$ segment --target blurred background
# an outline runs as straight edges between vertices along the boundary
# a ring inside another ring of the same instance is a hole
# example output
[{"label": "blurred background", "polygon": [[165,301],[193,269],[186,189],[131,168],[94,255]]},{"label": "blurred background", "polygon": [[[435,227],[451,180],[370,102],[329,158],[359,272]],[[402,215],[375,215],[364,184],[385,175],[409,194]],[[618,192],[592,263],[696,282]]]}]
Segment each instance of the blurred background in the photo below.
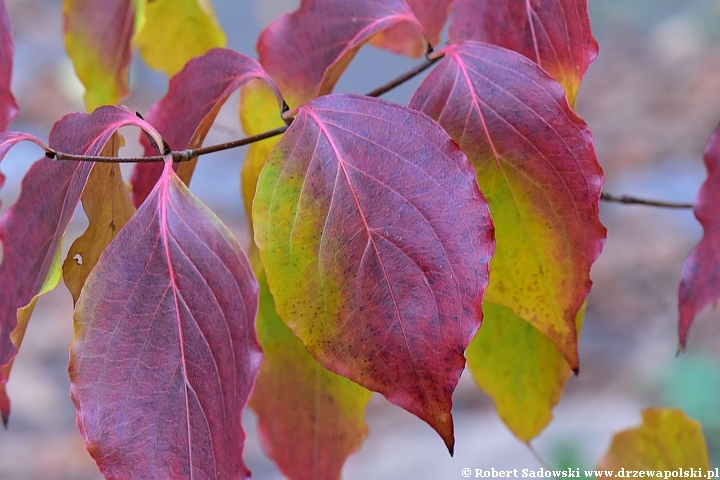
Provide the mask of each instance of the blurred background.
[{"label": "blurred background", "polygon": [[[640,424],[640,411],[649,406],[677,406],[702,423],[715,467],[720,464],[720,313],[709,309],[696,319],[686,353],[676,358],[677,291],[682,263],[703,232],[690,211],[602,203],[601,217],[608,230],[608,241],[591,274],[594,282],[580,344],[581,374],[570,379],[550,426],[531,444],[553,468],[592,468],[608,447],[614,432]],[[720,0],[589,0],[593,29],[600,46],[599,58],[591,65],[580,90],[576,109],[594,134],[598,156],[606,175],[605,192],[660,199],[691,202],[705,178],[702,149],[720,119]],[[72,299],[63,285],[39,300],[8,384],[13,410],[8,428],[0,431],[0,479],[98,479],[102,476],[80,440],[69,395],[68,349],[72,336]],[[456,452],[450,459],[439,437],[426,424],[377,396],[372,399],[366,418],[371,431],[361,451],[349,458],[343,473],[345,479],[459,479],[461,468],[539,468],[542,464],[497,418],[491,401],[465,375],[455,394]],[[45,140],[54,122],[67,113],[83,110],[83,91],[63,50],[61,0],[5,0],[11,15],[16,44],[13,88],[21,113],[9,129],[30,132]],[[238,179],[245,150],[239,149],[202,158],[190,188],[227,223],[245,245],[248,241]],[[231,48],[255,57],[255,40],[264,26],[277,15],[297,7],[298,0],[212,0]],[[365,46],[335,89],[362,93],[399,74],[417,62]],[[131,68],[131,96],[123,104],[143,113],[166,92],[167,78],[135,61]],[[22,174],[41,153],[37,147],[22,143],[1,163],[8,180],[0,195],[4,210],[16,200]],[[245,419],[248,438],[244,458],[257,480],[282,478],[258,445],[254,414],[248,410]],[[226,104],[207,140],[208,144],[241,137],[235,96]],[[416,79],[384,97],[405,104],[421,80]],[[84,229],[87,223],[79,209],[66,237],[66,248]],[[125,154],[137,153],[136,132],[127,131]]]}]

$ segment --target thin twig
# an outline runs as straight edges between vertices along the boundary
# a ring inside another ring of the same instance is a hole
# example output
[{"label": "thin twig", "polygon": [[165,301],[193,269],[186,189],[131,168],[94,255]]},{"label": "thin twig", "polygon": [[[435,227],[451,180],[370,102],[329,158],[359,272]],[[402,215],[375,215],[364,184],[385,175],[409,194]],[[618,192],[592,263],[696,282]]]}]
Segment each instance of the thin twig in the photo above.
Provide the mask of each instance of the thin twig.
[{"label": "thin twig", "polygon": [[607,202],[626,204],[651,206],[658,207],[680,209],[689,209],[694,207],[693,203],[672,202],[653,200],[644,199],[626,195],[618,196],[604,192],[602,192],[600,199]]},{"label": "thin twig", "polygon": [[[188,161],[198,156],[219,151],[238,147],[256,142],[282,134],[287,130],[288,125],[284,125],[278,128],[255,135],[229,142],[195,149],[190,149],[169,152],[175,162],[179,162]],[[46,152],[46,156],[52,159],[58,160],[81,161],[91,161],[109,163],[142,163],[159,162],[164,160],[164,156],[132,157],[111,157],[67,154],[69,153],[57,152],[49,148]]]},{"label": "thin twig", "polygon": [[427,59],[422,63],[418,65],[414,68],[366,94],[366,96],[373,97],[378,97],[402,84],[420,74],[442,58],[442,56],[438,56],[438,57]]},{"label": "thin twig", "polygon": [[[184,162],[199,156],[224,150],[235,148],[253,143],[282,134],[287,130],[292,119],[283,117],[287,125],[265,132],[230,142],[194,149],[168,152],[175,162]],[[55,160],[80,161],[88,161],[108,163],[143,163],[160,162],[164,160],[164,156],[130,157],[112,157],[81,155],[77,155],[61,152],[48,148],[45,153],[47,157]],[[387,83],[369,92],[366,96],[377,97],[393,89],[423,72],[443,57],[441,55],[427,60],[417,66]]]}]

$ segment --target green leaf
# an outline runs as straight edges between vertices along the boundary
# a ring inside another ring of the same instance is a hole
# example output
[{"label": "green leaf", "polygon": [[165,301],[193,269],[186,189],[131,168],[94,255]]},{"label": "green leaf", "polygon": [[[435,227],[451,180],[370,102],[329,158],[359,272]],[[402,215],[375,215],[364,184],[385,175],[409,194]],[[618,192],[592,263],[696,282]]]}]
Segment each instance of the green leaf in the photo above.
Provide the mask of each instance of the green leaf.
[{"label": "green leaf", "polygon": [[127,80],[129,63],[131,58],[131,39],[133,32],[135,5],[134,0],[64,0],[63,7],[65,44],[68,55],[72,61],[78,76],[86,89],[85,102],[87,110],[91,111],[102,105],[115,104],[127,96],[128,92]]},{"label": "green leaf", "polygon": [[[517,316],[508,308],[485,301],[483,305],[484,320],[483,324],[466,351],[468,366],[478,386],[493,398],[499,416],[516,436],[525,442],[538,435],[552,419],[552,410],[559,400],[564,386],[572,371],[556,346],[535,328]],[[583,308],[577,317],[582,318]]]},{"label": "green leaf", "polygon": [[254,245],[249,252],[260,287],[260,302],[257,321],[257,327],[264,358],[249,405],[258,415],[260,437],[264,450],[277,464],[281,471],[291,479],[338,479],[344,462],[349,455],[359,449],[368,432],[364,419],[364,413],[372,393],[355,383],[324,368],[308,353],[302,343],[277,315],[273,298],[268,288],[265,275],[257,250]]}]

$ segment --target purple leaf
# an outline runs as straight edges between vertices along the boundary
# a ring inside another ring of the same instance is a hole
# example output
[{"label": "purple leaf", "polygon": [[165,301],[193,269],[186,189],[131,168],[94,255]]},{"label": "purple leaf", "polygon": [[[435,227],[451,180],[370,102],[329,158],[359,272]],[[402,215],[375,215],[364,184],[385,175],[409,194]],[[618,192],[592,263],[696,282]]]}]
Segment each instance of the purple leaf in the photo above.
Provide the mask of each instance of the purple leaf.
[{"label": "purple leaf", "polygon": [[[5,388],[13,361],[20,346],[36,297],[56,286],[61,277],[60,257],[63,235],[79,201],[93,165],[91,162],[58,161],[42,158],[33,165],[24,178],[19,199],[0,219],[0,239],[3,244],[3,259],[0,265],[0,405],[4,421],[7,421],[10,407]],[[109,106],[100,108],[91,114],[77,113],[66,116],[55,125],[50,135],[50,147],[64,153],[91,155],[98,155],[116,130],[124,125],[137,125],[161,140],[151,126],[125,109]],[[22,139],[31,140],[40,145],[40,141],[23,134],[5,133],[0,138],[0,154],[4,155],[11,145]]]},{"label": "purple leaf", "polygon": [[435,427],[452,453],[454,441],[451,411],[452,393],[465,366],[464,351],[480,325],[482,316],[481,303],[487,282],[489,261],[494,249],[493,229],[485,200],[478,189],[474,170],[465,156],[436,122],[419,112],[386,101],[355,95],[326,95],[300,107],[295,120],[274,149],[260,175],[253,208],[255,237],[279,315],[323,366],[383,395]]},{"label": "purple leaf", "polygon": [[[171,78],[167,95],[152,106],[145,117],[161,134],[171,149],[178,150],[200,147],[212,125],[220,108],[232,93],[250,80],[259,79],[265,81],[275,93],[278,101],[278,118],[282,107],[282,98],[270,77],[255,60],[231,50],[218,48],[188,62],[184,69]],[[163,168],[161,164],[154,163],[136,164],[132,178],[134,205],[139,208],[159,178]],[[187,185],[194,166],[193,162],[188,172],[183,172],[185,164],[180,166],[178,174]],[[153,148],[144,136],[140,138],[145,150],[145,155],[153,155]]]},{"label": "purple leaf", "polygon": [[147,199],[102,255],[81,293],[76,310],[76,337],[71,349],[70,373],[79,429],[87,447],[107,479],[144,478],[248,478],[250,473],[241,458],[244,440],[241,418],[262,359],[254,327],[258,304],[258,286],[244,252],[223,223],[188,191],[167,162],[160,181]]}]

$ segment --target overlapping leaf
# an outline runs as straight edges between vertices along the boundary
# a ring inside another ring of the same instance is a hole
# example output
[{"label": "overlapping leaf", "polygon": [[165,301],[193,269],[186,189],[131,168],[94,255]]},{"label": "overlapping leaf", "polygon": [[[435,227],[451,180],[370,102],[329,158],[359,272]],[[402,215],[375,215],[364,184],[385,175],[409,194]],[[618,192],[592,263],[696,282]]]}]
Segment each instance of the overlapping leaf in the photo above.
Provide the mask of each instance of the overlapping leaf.
[{"label": "overlapping leaf", "polygon": [[128,95],[128,70],[131,57],[131,41],[134,30],[135,0],[64,0],[63,6],[65,43],[68,54],[74,64],[76,73],[86,88],[85,99],[86,108],[90,111],[101,105],[115,104]]},{"label": "overlapping leaf", "polygon": [[329,93],[349,63],[362,45],[377,33],[404,22],[409,22],[421,32],[422,28],[405,0],[303,0],[299,9],[275,19],[262,33],[257,44],[260,62],[276,82],[290,107],[295,107],[317,96]]},{"label": "overlapping leaf", "polygon": [[[230,94],[249,81],[259,79],[265,82],[274,94],[275,118],[280,118],[279,113],[282,108],[282,100],[271,79],[256,61],[246,56],[228,49],[213,49],[201,57],[191,60],[184,69],[171,79],[168,92],[162,99],[153,105],[146,115],[146,120],[155,126],[171,149],[179,150],[201,146],[219,110]],[[162,169],[161,165],[149,163],[136,165],[132,179],[134,204],[139,207],[157,182]],[[178,173],[181,179],[188,184],[196,162],[192,161],[180,166]],[[146,139],[142,138],[146,155],[152,155],[153,148]]]},{"label": "overlapping leaf", "polygon": [[440,40],[440,36],[448,16],[452,0],[406,0],[418,20],[424,29],[427,41],[422,37],[414,26],[406,23],[397,25],[379,33],[371,40],[371,44],[397,53],[415,57],[424,54],[427,48],[427,42],[432,46],[437,46]]},{"label": "overlapping leaf", "polygon": [[598,205],[603,176],[595,155],[590,134],[585,123],[572,112],[559,85],[534,64],[518,54],[495,46],[473,42],[465,42],[444,48],[445,57],[416,92],[410,105],[434,117],[459,144],[477,170],[478,182],[489,203],[496,230],[497,248],[492,264],[487,300],[511,309],[515,315],[529,322],[555,344],[573,369],[578,369],[576,316],[590,289],[589,269],[604,245],[605,231],[598,218]]},{"label": "overlapping leaf", "polygon": [[[93,166],[81,198],[83,207],[89,224],[85,232],[72,243],[62,267],[64,281],[72,295],[75,304],[87,277],[96,264],[101,254],[135,212],[127,186],[122,177],[118,163],[98,163]],[[116,132],[107,143],[101,153],[102,156],[117,156],[123,141],[122,136]]]},{"label": "overlapping leaf", "polygon": [[[241,87],[240,118],[244,131],[249,135],[255,135],[282,126],[284,122],[280,116],[275,114],[275,96],[269,87],[260,82],[251,82]],[[252,205],[256,190],[257,181],[270,152],[281,137],[272,137],[250,145],[247,152],[241,173],[241,189],[248,222],[252,230]]]},{"label": "overlapping leaf", "polygon": [[720,201],[720,126],[718,126],[705,148],[704,161],[709,175],[699,192],[694,207],[694,213],[704,230],[702,239],[689,255],[683,266],[682,279],[679,290],[679,310],[680,314],[678,329],[680,349],[684,349],[686,344],[690,327],[694,319],[701,309],[720,298],[720,278],[717,274],[720,270],[720,216],[718,216],[718,205]]},{"label": "overlapping leaf", "polygon": [[[0,404],[5,422],[9,413],[9,402],[5,390],[13,360],[16,355],[37,297],[56,286],[61,278],[60,257],[63,236],[84,188],[92,167],[91,162],[58,162],[43,158],[34,164],[24,178],[19,199],[0,219],[0,239],[3,243],[3,259],[0,265],[0,354]],[[129,125],[139,126],[159,138],[151,126],[127,110],[116,107],[101,107],[91,114],[74,114],[66,116],[55,125],[50,135],[50,147],[66,153],[98,155],[115,131],[122,126]],[[4,155],[16,141],[31,139],[24,134],[0,133],[0,154]]]},{"label": "overlapping leaf", "polygon": [[[681,468],[699,468],[704,472],[710,469],[708,454],[700,423],[687,417],[681,410],[656,408],[651,408],[642,412],[642,424],[636,428],[625,430],[615,435],[608,451],[599,462],[597,469],[617,471],[622,468],[626,470],[675,470]],[[659,472],[661,477],[665,472]]]},{"label": "overlapping leaf", "polygon": [[18,112],[18,108],[14,98],[10,90],[12,72],[14,48],[9,14],[6,8],[4,0],[0,0],[0,132],[5,131],[12,120]]},{"label": "overlapping leaf", "polygon": [[481,307],[494,241],[486,203],[478,189],[474,171],[463,154],[435,122],[418,112],[385,101],[354,95],[329,95],[300,107],[294,122],[276,146],[261,173],[253,209],[255,236],[279,315],[301,339],[308,350],[323,366],[387,397],[392,402],[419,416],[436,429],[452,452],[453,440],[451,396],[466,362],[462,354],[481,323]]},{"label": "overlapping leaf", "polygon": [[71,393],[77,409],[78,424],[86,446],[107,478],[246,478],[250,475],[241,457],[244,440],[241,417],[262,359],[254,328],[258,302],[258,287],[242,248],[214,214],[193,197],[174,172],[169,160],[159,183],[143,205],[107,249],[89,277],[76,308],[76,336],[71,349]]},{"label": "overlapping leaf", "polygon": [[467,39],[494,44],[519,52],[537,63],[564,86],[571,105],[573,105],[580,82],[589,65],[597,57],[598,45],[592,35],[588,13],[587,0],[487,0],[479,2],[475,0],[454,0],[450,17],[450,43],[458,43]]},{"label": "overlapping leaf", "polygon": [[249,405],[257,412],[260,437],[264,450],[276,463],[281,471],[291,480],[335,480],[340,478],[340,473],[347,456],[357,450],[368,433],[364,420],[364,412],[371,395],[369,391],[349,380],[331,372],[319,364],[307,351],[302,343],[277,315],[273,299],[268,289],[263,268],[257,255],[257,249],[253,247],[253,266],[260,284],[260,303],[258,315],[258,332],[263,349],[264,359]]},{"label": "overlapping leaf", "polygon": [[[530,324],[514,315],[510,309],[486,301],[483,305],[484,319],[482,327],[468,347],[466,354],[468,366],[478,386],[493,398],[498,414],[514,434],[520,439],[527,442],[538,435],[552,419],[552,410],[559,400],[565,384],[571,372],[564,358],[555,345]],[[582,309],[577,318],[582,317]]]},{"label": "overlapping leaf", "polygon": [[134,41],[138,46],[140,54],[147,64],[153,68],[160,70],[171,76],[179,72],[190,59],[203,54],[215,47],[225,47],[226,38],[218,23],[209,0],[135,0],[143,8]]}]

